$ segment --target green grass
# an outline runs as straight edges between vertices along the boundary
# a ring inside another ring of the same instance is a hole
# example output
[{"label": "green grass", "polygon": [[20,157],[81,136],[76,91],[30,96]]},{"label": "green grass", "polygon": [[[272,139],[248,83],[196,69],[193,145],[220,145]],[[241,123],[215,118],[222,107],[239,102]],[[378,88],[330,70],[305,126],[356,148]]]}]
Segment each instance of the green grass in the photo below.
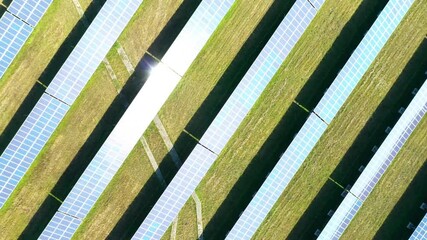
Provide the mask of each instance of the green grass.
[{"label": "green grass", "polygon": [[[349,29],[344,28],[363,0],[333,0],[327,2],[260,98],[196,191],[202,202],[206,239],[223,238],[287,145],[307,117],[307,113],[293,103],[294,98],[307,109],[313,108],[342,62],[354,47],[354,39],[361,35],[360,25],[365,15],[372,14],[372,1],[367,1],[367,11],[353,21]],[[257,238],[274,239],[311,236],[318,224],[317,213],[309,211],[318,196],[333,199],[325,187],[334,193],[342,191],[328,180],[329,175],[345,186],[346,178],[335,172],[341,162],[380,103],[396,80],[427,32],[427,4],[421,0],[417,1],[410,14],[375,62],[286,190],[258,232]],[[40,231],[60,204],[49,196],[50,191],[61,199],[65,198],[72,185],[113,127],[114,113],[123,111],[119,101],[115,103],[116,91],[105,69],[102,65],[97,71],[7,203],[0,211],[0,239],[15,239],[25,232],[27,238]],[[159,114],[181,157],[185,159],[195,142],[183,132],[184,128],[198,138],[220,108],[273,30],[273,22],[278,23],[287,3],[276,3],[265,19],[261,21],[273,1],[261,1],[237,0],[230,11],[163,107]],[[154,174],[142,146],[138,143],[76,233],[73,239],[129,238],[140,224],[160,195],[162,188]],[[7,129],[13,116],[51,59],[79,18],[71,1],[55,1],[0,83],[0,131]],[[395,211],[394,207],[426,158],[425,148],[425,118],[397,159],[361,210],[344,237],[349,238],[372,238]],[[182,1],[167,1],[145,0],[119,40],[131,59],[132,64],[136,66]],[[151,124],[144,135],[165,177],[169,181],[177,171],[155,126]],[[196,239],[197,227],[194,201],[190,199],[179,214],[177,239]],[[107,56],[122,86],[127,83],[129,76],[116,51],[116,44]],[[376,210],[383,202],[377,199],[389,199],[381,211]],[[404,181],[394,192],[388,189],[400,181]],[[82,8],[88,8],[90,0],[81,0]],[[375,121],[379,122],[392,110],[388,110]],[[326,205],[319,204],[319,212],[327,211]],[[413,163],[404,165],[407,158],[414,159]],[[400,178],[398,168],[407,174]],[[163,238],[169,240],[170,228]],[[307,228],[300,228],[301,222],[307,223]],[[364,233],[354,234],[362,228]]]}]

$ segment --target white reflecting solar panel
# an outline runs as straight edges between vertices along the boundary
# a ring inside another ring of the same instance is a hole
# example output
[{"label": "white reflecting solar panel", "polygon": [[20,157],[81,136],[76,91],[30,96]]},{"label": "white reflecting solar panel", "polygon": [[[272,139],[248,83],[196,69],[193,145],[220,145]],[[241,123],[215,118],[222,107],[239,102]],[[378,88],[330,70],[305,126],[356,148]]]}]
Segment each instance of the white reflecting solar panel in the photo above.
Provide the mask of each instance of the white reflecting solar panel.
[{"label": "white reflecting solar panel", "polygon": [[373,25],[360,43],[334,81],[314,110],[317,114],[329,124],[367,70],[389,38],[412,4],[414,0],[391,0],[386,6],[378,17]]},{"label": "white reflecting solar panel", "polygon": [[[130,105],[122,117],[91,162],[61,206],[58,213],[63,212],[83,220],[120,167],[154,117],[175,87],[181,78],[165,64],[161,63],[154,68],[145,84]],[[209,37],[213,32],[235,0],[209,0],[201,3],[186,25],[178,36],[176,41],[182,43],[182,37],[186,40],[186,46],[179,44],[173,44],[167,53],[170,59],[175,58],[179,60],[182,48],[187,49],[192,48],[201,49],[208,39],[205,34]],[[54,218],[47,224],[50,229],[60,227]],[[193,61],[197,54],[192,55],[191,59],[186,56],[183,61]],[[209,15],[209,24],[204,20]],[[171,52],[179,55],[172,56],[169,52]],[[199,36],[197,32],[203,32],[204,34]],[[41,236],[44,236],[47,227]],[[196,24],[202,22],[206,24]],[[188,35],[193,34],[191,38]]]},{"label": "white reflecting solar panel", "polygon": [[226,239],[250,239],[256,231],[275,203],[289,183],[320,138],[328,126],[319,118],[315,114],[311,113],[309,117],[288,148],[282,156],[263,184],[229,233]]},{"label": "white reflecting solar panel", "polygon": [[24,44],[31,33],[33,29],[29,26],[6,11],[0,19],[0,78],[1,78],[16,56],[21,48]]},{"label": "white reflecting solar panel", "polygon": [[[322,135],[326,128],[322,130],[313,129],[310,133],[306,130],[311,124],[311,119],[316,118],[321,121],[315,114],[312,114],[283,155],[268,177],[229,233],[228,239],[235,239],[237,238],[248,239],[253,235],[290,181]],[[384,32],[381,27],[390,28],[389,25],[377,19],[376,21],[346,64],[343,69],[346,73],[344,78],[339,74],[332,84],[335,88],[331,87],[319,103],[315,109],[322,109],[320,116],[329,124],[363,75],[359,71],[366,71],[367,68],[365,59],[360,59],[361,63],[354,60],[353,55],[359,55],[362,50],[366,50],[363,44],[366,38],[372,40],[371,36]],[[394,11],[391,16],[394,20],[396,15],[403,19],[404,13]],[[382,19],[384,15],[389,17],[391,11],[386,9],[381,14],[379,19]],[[396,10],[392,0],[386,7]],[[368,56],[373,59],[375,58],[380,49],[376,49],[375,54]],[[374,41],[386,42],[388,40],[380,38]],[[328,111],[327,107],[333,108],[327,115],[323,114]],[[406,10],[401,10],[406,12],[410,7],[407,6]],[[393,25],[395,29],[398,22]],[[368,44],[377,45],[373,42]],[[391,36],[390,32],[387,36]],[[344,89],[340,88],[342,85]],[[334,94],[327,94],[331,92]]]},{"label": "white reflecting solar panel", "polygon": [[44,93],[41,98],[33,109],[7,147],[0,157],[0,208],[2,207],[34,160],[40,152],[42,148],[52,134],[63,117],[69,108],[67,105]]},{"label": "white reflecting solar panel", "polygon": [[140,5],[143,0],[108,0],[104,5],[91,24],[50,84],[46,92],[60,99],[70,105],[74,104],[73,103],[108,52]]},{"label": "white reflecting solar panel", "polygon": [[[248,71],[225,104],[199,142],[206,146],[211,150],[217,153],[221,151],[266,86],[316,14],[315,10],[306,0],[298,0],[292,7]],[[203,157],[199,153],[200,145],[197,146],[183,164],[179,171],[150,212],[134,236],[134,240],[152,236],[162,236],[172,221],[178,214],[185,202],[190,196],[202,179],[207,171],[216,159],[215,155],[210,153]],[[191,183],[182,185],[183,179],[191,179]],[[166,201],[165,199],[180,199],[180,201]]]},{"label": "white reflecting solar panel", "polygon": [[13,0],[7,10],[24,21],[32,26],[36,26],[39,21],[46,11],[49,6],[52,2],[52,0]]},{"label": "white reflecting solar panel", "polygon": [[[364,202],[384,173],[390,165],[404,144],[427,111],[427,80],[420,89],[405,111],[375,154],[361,174],[354,185],[350,190],[351,194],[348,194],[340,206],[329,221],[319,237],[321,239],[334,239],[340,237],[360,207],[354,208],[349,208],[344,206],[347,198],[358,197],[362,203]],[[342,216],[346,216],[346,221],[344,221]]]},{"label": "white reflecting solar panel", "polygon": [[417,227],[414,232],[410,237],[409,240],[423,240],[427,239],[427,214],[426,214]]}]

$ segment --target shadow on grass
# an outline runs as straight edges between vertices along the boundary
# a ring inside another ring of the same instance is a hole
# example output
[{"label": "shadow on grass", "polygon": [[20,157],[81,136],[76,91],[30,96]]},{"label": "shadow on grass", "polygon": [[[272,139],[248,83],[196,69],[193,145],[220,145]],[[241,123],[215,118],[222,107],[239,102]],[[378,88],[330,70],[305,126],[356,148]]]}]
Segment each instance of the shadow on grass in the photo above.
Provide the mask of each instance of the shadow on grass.
[{"label": "shadow on grass", "polygon": [[[145,82],[149,75],[150,70],[157,64],[156,60],[146,53],[140,61],[135,69],[135,71],[129,79],[119,94],[118,94],[104,114],[89,137],[56,183],[51,192],[55,196],[62,200],[64,200],[81,175],[95,155],[124,113],[128,105],[135,97]],[[185,24],[200,1],[190,1],[188,0],[183,3],[164,28],[152,44],[149,49],[158,54],[156,57],[161,58],[167,49],[165,46],[170,46]],[[33,239],[40,235],[61,204],[52,197],[48,196],[41,205],[21,235],[19,239]],[[46,74],[43,79],[53,79],[54,73]],[[99,8],[101,5],[99,1],[91,4]],[[58,68],[52,67],[58,71],[66,57],[62,57],[62,61]],[[163,52],[157,49],[163,49]]]},{"label": "shadow on grass", "polygon": [[414,178],[397,203],[375,235],[373,239],[408,239],[413,232],[413,231],[406,228],[407,224],[410,222],[417,226],[426,213],[425,211],[420,209],[420,204],[427,202],[427,185],[425,184],[427,181],[427,158],[422,167],[418,171]]},{"label": "shadow on grass", "polygon": [[[195,114],[186,126],[186,130],[198,138],[200,138],[209,125],[226,101],[232,92],[251,65],[289,9],[291,5],[289,2],[275,1],[233,60],[214,88],[209,94]],[[113,239],[122,238],[126,239],[131,237],[141,224],[162,193],[164,189],[162,189],[155,175],[153,174],[129,207],[110,234],[108,239]],[[183,132],[178,138],[174,146],[182,160],[186,159],[197,143],[194,139],[187,134]],[[158,168],[163,172],[166,182],[170,182],[177,171],[177,170],[168,154],[162,161]]]},{"label": "shadow on grass", "polygon": [[[82,17],[79,22],[76,24],[55,54],[45,69],[40,76],[38,80],[45,85],[49,85],[59,70],[87,29],[84,24]],[[46,89],[38,83],[35,83],[6,127],[0,136],[0,152],[3,152],[18,130],[21,126]],[[89,23],[92,21],[99,10],[100,1],[93,1],[88,7],[85,13],[88,19]]]},{"label": "shadow on grass", "polygon": [[[355,182],[361,173],[358,170],[361,165],[365,166],[373,156],[371,149],[375,145],[379,146],[387,136],[385,130],[388,126],[392,127],[396,123],[400,116],[398,113],[399,108],[403,106],[406,107],[413,98],[412,91],[415,88],[419,88],[425,80],[424,71],[427,67],[427,60],[425,57],[427,53],[427,40],[424,40],[420,45],[393,86],[384,98],[349,149],[331,175],[331,178],[344,187]],[[339,186],[328,181],[321,189],[310,205],[301,217],[289,235],[289,239],[306,239],[315,238],[314,233],[317,229],[323,229],[329,219],[327,215],[328,211],[337,209],[343,199],[340,195],[343,190]]]},{"label": "shadow on grass", "polygon": [[[292,141],[294,136],[303,125],[307,117],[307,113],[300,113],[292,106],[284,115],[278,126],[274,129],[272,134],[266,141],[245,171],[236,183],[211,220],[205,228],[204,237],[208,239],[223,238],[232,227],[251,200],[253,194],[257,191],[264,181],[266,176],[273,168],[280,156]],[[382,3],[369,1],[363,3],[352,17],[346,24],[340,34],[326,54],[312,75],[308,80],[296,98],[296,101],[309,109],[313,109],[322,96],[325,90],[332,82],[349,57],[373,22],[377,13],[384,7],[385,1],[380,2]]]}]

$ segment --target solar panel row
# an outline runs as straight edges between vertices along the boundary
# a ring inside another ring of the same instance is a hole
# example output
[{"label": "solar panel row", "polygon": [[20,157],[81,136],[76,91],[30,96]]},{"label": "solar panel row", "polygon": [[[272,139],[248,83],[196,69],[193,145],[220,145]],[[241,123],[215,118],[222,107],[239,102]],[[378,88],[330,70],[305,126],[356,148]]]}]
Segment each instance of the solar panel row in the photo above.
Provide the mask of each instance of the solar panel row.
[{"label": "solar panel row", "polygon": [[[253,235],[300,167],[314,147],[326,129],[326,125],[321,125],[322,120],[329,124],[333,119],[348,97],[367,70],[369,66],[373,61],[411,5],[409,1],[403,2],[399,0],[391,0],[387,5],[351,56],[330,87],[314,110],[314,111],[293,140],[272,171],[229,233],[229,239],[234,239],[238,238],[247,239]],[[317,125],[312,124],[317,121]]]},{"label": "solar panel row", "polygon": [[427,214],[426,214],[417,227],[409,239],[410,240],[423,240],[427,239]]},{"label": "solar panel row", "polygon": [[[292,7],[248,71],[243,78],[202,137],[200,143],[207,147],[214,152],[220,153],[226,144],[238,127],[275,73],[303,33],[316,14],[316,10],[305,0],[298,0]],[[134,239],[146,238],[152,236],[162,236],[178,213],[204,176],[217,157],[216,155],[202,147],[201,145],[197,145],[167,188],[150,212],[134,236]]]},{"label": "solar panel row", "polygon": [[[0,201],[1,208],[9,197],[11,193],[37,156],[64,116],[69,107],[74,101],[82,89],[115,41],[143,0],[122,0],[118,1],[108,0],[91,25],[61,68],[44,94],[30,114],[0,157],[3,160],[8,163],[5,168],[1,170],[0,177],[4,182],[0,189],[0,194],[2,197]],[[39,112],[39,106],[45,106],[46,98],[61,110],[59,113],[52,113],[51,107],[46,108],[44,112]],[[55,114],[54,123],[50,123],[52,114]],[[37,116],[32,119],[32,115]]]},{"label": "solar panel row", "polygon": [[[319,237],[319,239],[338,239],[345,230],[361,206],[385,172],[418,124],[427,111],[427,80],[420,89],[405,111],[391,131],[374,155],[353,186],[350,190],[350,194],[346,196],[342,203],[329,221]],[[347,204],[350,200],[347,198],[357,198],[360,204],[355,205]]]},{"label": "solar panel row", "polygon": [[37,1],[33,0],[28,1],[20,0],[14,0],[12,2],[7,10],[0,19],[0,78],[1,78],[16,56],[32,32],[34,27],[41,18],[51,3],[51,0],[41,0]]},{"label": "solar panel row", "polygon": [[52,0],[13,0],[7,10],[30,25],[34,27],[35,27],[48,8],[52,2]]},{"label": "solar panel row", "polygon": [[33,30],[31,27],[26,24],[6,11],[0,19],[0,78],[2,77],[6,70],[10,65],[26,41]]},{"label": "solar panel row", "polygon": [[168,67],[162,62],[154,68],[145,84],[128,108],[123,116],[113,130],[69,194],[48,226],[42,234],[42,238],[50,235],[53,231],[60,235],[65,231],[74,233],[79,225],[69,222],[70,226],[58,223],[64,213],[77,217],[83,220],[109,183],[139,139],[181,78],[170,67],[175,68],[177,72],[184,73],[199,53],[193,51],[189,54],[183,55],[190,49],[201,49],[235,0],[205,0],[198,7],[166,54]]}]

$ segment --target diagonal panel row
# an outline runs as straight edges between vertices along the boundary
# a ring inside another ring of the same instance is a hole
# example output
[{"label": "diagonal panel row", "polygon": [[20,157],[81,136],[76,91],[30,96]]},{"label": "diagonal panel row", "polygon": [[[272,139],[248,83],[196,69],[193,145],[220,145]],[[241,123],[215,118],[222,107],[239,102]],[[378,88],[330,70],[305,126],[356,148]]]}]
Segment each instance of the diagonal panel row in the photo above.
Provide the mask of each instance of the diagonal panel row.
[{"label": "diagonal panel row", "polygon": [[348,97],[367,70],[369,66],[374,60],[381,49],[385,44],[411,5],[412,1],[391,0],[379,16],[338,75],[328,90],[317,105],[312,114],[303,126],[280,159],[272,171],[236,223],[230,232],[228,239],[248,239],[254,234],[287,186],[318,141],[326,129],[326,126],[322,128],[320,126],[312,129],[307,134],[307,129],[310,129],[314,121],[322,121],[329,124],[333,119]]},{"label": "diagonal panel row", "polygon": [[13,0],[7,10],[33,27],[37,25],[41,18],[44,14],[52,2],[52,0]]},{"label": "diagonal panel row", "polygon": [[164,63],[160,63],[153,70],[150,76],[111,133],[66,198],[53,219],[49,223],[40,238],[44,239],[53,236],[52,233],[60,235],[64,232],[75,232],[80,223],[76,225],[74,223],[69,225],[59,224],[64,213],[76,217],[82,222],[133,148],[141,136],[181,78],[176,72],[184,73],[199,53],[193,49],[201,49],[219,24],[232,5],[235,0],[204,0],[198,7],[165,55],[168,66]]},{"label": "diagonal panel row", "polygon": [[[37,103],[35,108],[31,111],[30,115],[37,114],[39,105],[43,104],[46,98],[54,99],[67,107],[65,111],[58,117],[56,125],[48,126],[48,123],[43,118],[39,118],[34,121],[32,118],[27,118],[3,153],[0,158],[5,159],[9,154],[13,157],[6,162],[19,162],[19,164],[8,164],[8,172],[1,168],[0,178],[13,180],[8,180],[9,187],[1,186],[0,193],[3,196],[0,202],[0,207],[2,207],[18,183],[42,149],[49,138],[55,130],[58,124],[64,117],[65,113],[78,95],[97,67],[105,56],[143,0],[134,0],[130,1],[124,0],[116,1],[110,0],[105,3],[103,7],[72,52],[55,77],[43,96]],[[42,142],[39,135],[33,136],[27,126],[34,125],[44,129]],[[19,161],[20,153],[28,150],[24,142],[31,146],[38,146],[32,149],[31,155],[26,155],[25,162]],[[11,144],[18,143],[18,145]],[[12,175],[8,174],[10,171]]]},{"label": "diagonal panel row", "polygon": [[[420,89],[405,111],[382,144],[381,145],[359,177],[354,185],[350,190],[350,194],[348,194],[327,224],[318,239],[338,239],[343,233],[360,208],[363,203],[376,185],[412,133],[427,111],[427,80]],[[355,197],[359,198],[360,204],[351,206],[346,204],[348,198],[353,198]]]},{"label": "diagonal panel row", "polygon": [[[217,156],[210,151],[220,153],[260,95],[297,42],[316,14],[316,10],[305,0],[297,0],[287,14],[250,68],[213,121],[206,132],[202,136],[200,143],[191,153],[179,171],[150,212],[134,236],[134,239],[149,238],[152,236],[162,236],[185,203],[207,172],[217,158]],[[203,148],[202,144],[211,150],[209,151]],[[191,180],[186,182],[185,178]]]}]

